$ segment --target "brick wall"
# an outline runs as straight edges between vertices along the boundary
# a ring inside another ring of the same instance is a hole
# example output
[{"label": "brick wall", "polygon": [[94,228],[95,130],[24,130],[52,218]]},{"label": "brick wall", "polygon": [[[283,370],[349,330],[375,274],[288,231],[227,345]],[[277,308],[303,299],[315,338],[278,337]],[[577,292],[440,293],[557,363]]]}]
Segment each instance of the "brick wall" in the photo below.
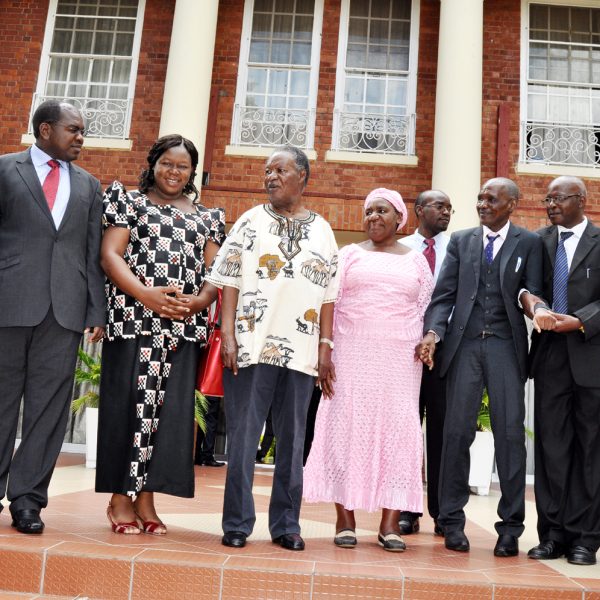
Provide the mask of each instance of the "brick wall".
[{"label": "brick wall", "polygon": [[[416,148],[419,159],[419,167],[402,167],[326,162],[324,157],[331,144],[339,29],[340,0],[325,0],[318,90],[315,147],[319,158],[311,164],[311,178],[306,194],[307,204],[328,219],[334,229],[352,231],[362,231],[362,201],[371,189],[383,186],[399,190],[406,200],[413,201],[419,191],[430,186],[433,143],[435,84],[437,56],[437,35],[440,3],[436,0],[422,0],[420,32]],[[238,0],[221,0],[220,5],[213,73],[213,89],[219,92],[218,112],[212,159],[210,185],[202,190],[205,204],[225,206],[228,220],[235,220],[243,211],[265,199],[262,189],[263,158],[224,156],[225,147],[230,141],[244,3]],[[414,224],[412,220],[405,229],[412,231]]]},{"label": "brick wall", "polygon": [[[132,151],[122,151],[98,149],[85,149],[78,164],[95,175],[106,185],[114,179],[119,179],[129,186],[135,186],[141,170],[145,164],[148,150],[158,135],[167,62],[175,0],[147,0],[134,101],[130,137],[133,142]],[[24,149],[20,142],[22,134],[26,133],[33,95],[36,88],[45,26],[47,17],[48,3],[31,0],[8,1],[0,0],[0,107],[3,118],[0,124],[0,153],[19,151]]]},{"label": "brick wall", "polygon": [[[552,176],[518,175],[515,170],[519,157],[520,115],[520,89],[521,13],[519,0],[494,0],[494,2],[484,2],[483,79],[482,176],[482,182],[496,175],[496,144],[498,131],[497,120],[499,104],[505,104],[509,112],[509,177],[517,182],[523,195],[513,221],[530,229],[535,229],[548,224],[545,211],[541,203]],[[600,180],[586,180],[589,198],[586,212],[595,222],[600,222]]]}]

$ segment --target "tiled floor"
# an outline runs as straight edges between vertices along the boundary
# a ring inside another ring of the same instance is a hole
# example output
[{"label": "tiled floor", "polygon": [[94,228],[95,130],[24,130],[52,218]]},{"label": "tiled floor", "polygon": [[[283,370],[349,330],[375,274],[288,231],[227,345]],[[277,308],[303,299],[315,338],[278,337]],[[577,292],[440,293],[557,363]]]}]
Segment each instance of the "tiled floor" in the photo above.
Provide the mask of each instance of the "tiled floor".
[{"label": "tiled floor", "polygon": [[143,599],[286,600],[419,600],[432,597],[437,600],[504,600],[557,599],[600,600],[600,567],[573,567],[563,559],[542,563],[527,559],[526,550],[536,542],[534,503],[528,490],[526,531],[521,540],[521,554],[516,558],[498,559],[491,552],[496,539],[493,528],[498,491],[487,497],[472,497],[467,508],[471,553],[465,554],[446,551],[442,538],[433,536],[431,519],[423,518],[420,534],[406,537],[408,548],[403,554],[387,553],[376,544],[378,514],[357,513],[359,545],[356,549],[338,549],[332,544],[334,509],[328,505],[302,505],[302,528],[307,547],[305,552],[291,553],[271,544],[266,519],[272,470],[257,467],[255,481],[257,525],[245,549],[234,551],[220,545],[220,517],[225,469],[197,468],[196,497],[192,501],[162,496],[156,498],[159,511],[169,528],[168,536],[124,536],[111,533],[104,514],[108,497],[93,493],[94,471],[83,467],[83,456],[63,455],[52,481],[50,505],[43,515],[47,527],[43,536],[25,536],[12,530],[7,510],[0,517],[0,600],[31,598]]}]

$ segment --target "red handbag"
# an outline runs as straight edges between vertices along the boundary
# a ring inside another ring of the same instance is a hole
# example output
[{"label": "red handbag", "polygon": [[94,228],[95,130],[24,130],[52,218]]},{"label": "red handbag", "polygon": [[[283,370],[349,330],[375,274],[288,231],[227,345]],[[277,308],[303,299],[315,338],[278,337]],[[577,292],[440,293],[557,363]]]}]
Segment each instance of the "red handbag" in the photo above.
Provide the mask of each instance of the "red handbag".
[{"label": "red handbag", "polygon": [[203,351],[198,368],[196,387],[204,396],[215,396],[220,397],[224,396],[222,379],[223,371],[223,365],[220,352],[221,348],[221,333],[220,328],[217,324],[219,317],[221,306],[221,291],[219,291],[215,310],[212,316],[209,308],[209,313],[207,326],[209,333],[206,345]]}]

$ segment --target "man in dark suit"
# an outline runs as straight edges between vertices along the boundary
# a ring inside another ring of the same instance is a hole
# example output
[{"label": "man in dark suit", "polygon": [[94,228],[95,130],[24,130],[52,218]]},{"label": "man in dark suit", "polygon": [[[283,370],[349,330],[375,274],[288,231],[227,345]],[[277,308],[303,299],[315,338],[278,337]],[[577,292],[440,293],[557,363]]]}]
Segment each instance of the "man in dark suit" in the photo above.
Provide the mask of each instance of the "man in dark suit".
[{"label": "man in dark suit", "polygon": [[569,563],[581,565],[596,564],[596,553],[600,545],[600,360],[600,229],[588,221],[584,213],[587,193],[584,183],[579,178],[562,176],[551,182],[544,202],[551,225],[539,231],[544,245],[544,296],[551,304],[556,323],[550,328],[540,322],[546,311],[535,312],[534,323],[538,329],[552,329],[532,334],[532,372],[535,383],[535,493],[540,544],[529,551],[528,556],[534,559],[554,559],[566,554]]},{"label": "man in dark suit", "polygon": [[468,482],[470,462],[469,448],[475,437],[477,416],[485,387],[488,391],[497,465],[502,495],[498,508],[500,519],[495,525],[499,536],[494,551],[495,556],[513,556],[518,554],[518,538],[523,531],[526,456],[524,426],[524,386],[527,376],[528,343],[526,325],[518,301],[519,291],[526,289],[536,295],[541,288],[542,243],[539,236],[510,223],[509,218],[517,205],[519,191],[515,183],[506,178],[496,178],[485,183],[478,196],[477,207],[481,226],[457,232],[451,236],[445,260],[424,321],[425,336],[416,349],[418,355],[426,364],[432,362],[436,340],[444,340],[444,351],[440,361],[440,376],[447,375],[447,402],[439,486],[440,512],[438,522],[444,531],[446,548],[466,552],[471,547],[464,532],[465,520],[464,508],[469,496]]},{"label": "man in dark suit", "polygon": [[[47,506],[47,489],[63,440],[67,419],[78,346],[83,329],[90,330],[92,342],[101,339],[105,321],[104,278],[99,264],[102,200],[99,182],[85,171],[71,164],[78,157],[83,143],[84,124],[80,113],[71,105],[47,100],[36,110],[32,120],[36,143],[29,151],[0,156],[0,416],[0,500],[7,494],[14,527],[22,533],[41,533],[44,527],[39,511]],[[23,402],[22,443],[13,455],[21,398]]]}]

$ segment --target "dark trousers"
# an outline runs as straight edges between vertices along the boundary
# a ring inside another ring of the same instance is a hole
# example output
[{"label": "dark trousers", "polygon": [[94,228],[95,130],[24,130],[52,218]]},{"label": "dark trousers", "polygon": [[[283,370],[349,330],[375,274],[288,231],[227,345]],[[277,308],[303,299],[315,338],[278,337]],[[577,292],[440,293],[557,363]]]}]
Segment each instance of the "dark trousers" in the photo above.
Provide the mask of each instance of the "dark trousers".
[{"label": "dark trousers", "polygon": [[261,431],[269,410],[271,407],[274,432],[277,439],[277,453],[269,511],[269,528],[272,539],[287,533],[300,533],[299,517],[302,494],[303,470],[303,451],[307,411],[314,383],[314,377],[300,372],[272,365],[259,364],[240,369],[236,377],[226,368],[223,379],[225,395],[226,425],[228,444],[228,461],[222,524],[224,532],[237,531],[250,535],[256,520],[252,489],[256,451]]},{"label": "dark trousers", "polygon": [[[597,550],[600,546],[600,388],[583,388],[575,383],[570,369],[566,336],[559,334],[545,334],[544,345],[539,349],[540,355],[535,381],[535,495],[538,518],[538,533],[540,540],[554,540],[565,545],[581,545]],[[599,368],[597,364],[589,368]]]},{"label": "dark trousers", "polygon": [[[17,510],[46,508],[48,501],[47,490],[64,438],[69,411],[78,347],[82,334],[64,328],[57,322],[51,309],[39,325],[31,327],[4,327],[0,329],[0,500],[7,494],[12,514]],[[23,399],[23,415],[21,444],[13,455],[21,399]]]},{"label": "dark trousers", "polygon": [[526,457],[524,423],[524,383],[521,376],[512,339],[503,339],[493,336],[485,339],[463,339],[458,349],[448,372],[447,381],[447,407],[444,431],[439,489],[440,512],[438,522],[448,532],[464,529],[465,521],[464,506],[468,503],[469,493],[470,447],[475,437],[477,415],[479,411],[484,387],[488,390],[490,402],[490,414],[495,446],[496,460],[502,495],[497,509],[501,520],[495,526],[498,533],[520,536],[524,529]]},{"label": "dark trousers", "polygon": [[201,464],[204,462],[214,460],[214,452],[220,407],[220,398],[213,396],[207,396],[207,410],[204,416],[205,418],[206,432],[202,431],[198,425],[197,432],[195,454],[195,464]]}]

